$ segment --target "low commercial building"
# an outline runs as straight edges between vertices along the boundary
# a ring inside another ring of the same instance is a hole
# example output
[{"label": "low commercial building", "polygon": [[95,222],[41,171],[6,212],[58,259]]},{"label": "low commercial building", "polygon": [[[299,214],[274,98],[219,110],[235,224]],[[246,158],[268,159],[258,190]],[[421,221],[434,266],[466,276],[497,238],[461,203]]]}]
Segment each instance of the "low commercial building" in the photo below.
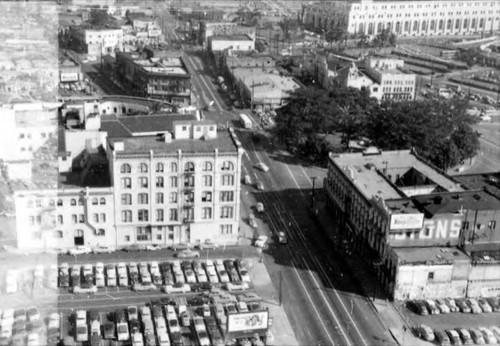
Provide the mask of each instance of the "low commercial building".
[{"label": "low commercial building", "polygon": [[240,25],[236,23],[228,22],[219,22],[201,21],[200,24],[199,44],[206,48],[209,46],[209,38],[215,36],[224,36],[241,35],[245,35],[249,37],[252,41],[255,41],[256,33],[256,28],[253,26],[248,26]]},{"label": "low commercial building", "polygon": [[123,30],[120,28],[94,27],[82,27],[70,26],[68,32],[74,48],[83,53],[95,56],[99,56],[108,54],[114,56],[116,52],[123,51]]},{"label": "low commercial building", "polygon": [[83,80],[83,76],[80,64],[74,59],[68,55],[64,55],[59,57],[59,82],[61,87],[61,84],[77,82]]},{"label": "low commercial building", "polygon": [[213,52],[220,52],[225,50],[242,51],[253,51],[255,48],[255,39],[250,38],[248,35],[230,35],[228,36],[213,36],[209,38],[209,49]]},{"label": "low commercial building", "polygon": [[191,104],[191,77],[185,65],[181,56],[175,57],[154,57],[146,58],[136,53],[127,53],[119,52],[116,56],[116,61],[117,73],[122,84],[130,89],[134,95],[142,97],[164,100],[173,104],[185,106]]}]

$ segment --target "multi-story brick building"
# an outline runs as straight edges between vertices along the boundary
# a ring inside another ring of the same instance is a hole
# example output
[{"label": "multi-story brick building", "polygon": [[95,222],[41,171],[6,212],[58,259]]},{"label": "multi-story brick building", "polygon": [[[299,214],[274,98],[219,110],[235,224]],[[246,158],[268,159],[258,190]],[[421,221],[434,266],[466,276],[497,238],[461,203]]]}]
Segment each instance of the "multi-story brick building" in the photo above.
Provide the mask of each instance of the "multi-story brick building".
[{"label": "multi-story brick building", "polygon": [[352,34],[361,33],[372,35],[376,35],[384,29],[388,29],[398,35],[407,36],[466,35],[495,32],[500,30],[500,2],[496,1],[470,0],[453,0],[439,1],[435,0],[417,1],[363,0],[340,0],[304,5],[302,13],[302,20],[305,24],[309,24],[318,29],[329,30],[339,27]]},{"label": "multi-story brick building", "polygon": [[191,105],[191,77],[185,65],[181,56],[175,57],[151,57],[147,59],[141,56],[137,53],[127,53],[119,52],[116,56],[116,66],[119,77],[123,85],[129,87],[134,95],[144,97],[164,100],[172,103],[176,105]]},{"label": "multi-story brick building", "polygon": [[96,56],[109,54],[114,56],[116,52],[123,51],[123,30],[120,28],[94,27],[77,27],[71,26],[69,29],[69,35],[72,41],[72,46],[81,52]]}]

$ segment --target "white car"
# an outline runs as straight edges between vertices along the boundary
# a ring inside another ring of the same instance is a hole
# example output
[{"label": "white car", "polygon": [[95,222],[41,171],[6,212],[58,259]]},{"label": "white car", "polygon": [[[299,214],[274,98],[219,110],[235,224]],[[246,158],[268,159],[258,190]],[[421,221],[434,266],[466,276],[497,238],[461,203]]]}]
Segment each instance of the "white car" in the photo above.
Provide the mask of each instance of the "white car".
[{"label": "white car", "polygon": [[159,346],[169,346],[171,345],[169,335],[168,337],[168,333],[164,332],[158,332],[158,338]]},{"label": "white car", "polygon": [[105,278],[103,273],[97,273],[95,277],[96,287],[100,288],[105,287]]},{"label": "white car", "polygon": [[269,237],[262,235],[258,237],[254,244],[256,247],[261,248],[265,248],[267,244],[266,245],[268,238]]},{"label": "white car", "polygon": [[101,245],[94,248],[93,252],[97,254],[98,253],[108,253],[108,254],[113,252],[117,250],[113,247],[105,245]]},{"label": "white car", "polygon": [[241,269],[240,268],[239,273],[241,277],[241,279],[243,282],[247,282],[247,283],[251,282],[250,277],[247,270],[245,269]]},{"label": "white car", "polygon": [[248,307],[246,303],[242,301],[239,301],[237,307],[238,307],[238,311],[242,313],[245,312],[249,312]]},{"label": "white car", "polygon": [[95,266],[95,273],[98,274],[104,273],[104,267],[103,263],[99,262],[97,262]]},{"label": "white car", "polygon": [[202,317],[198,316],[197,316],[193,318],[193,322],[196,332],[205,331],[206,331],[205,323],[204,322]]},{"label": "white car", "polygon": [[233,283],[227,282],[226,285],[227,290],[231,292],[234,291],[239,291],[248,290],[249,287],[247,283],[245,282],[240,283],[242,284],[237,283]]},{"label": "white car", "polygon": [[226,271],[227,270],[218,270],[218,273],[220,280],[221,283],[229,283],[230,281],[229,277]]},{"label": "white car", "polygon": [[177,315],[174,306],[170,305],[166,305],[165,307],[166,319],[168,320],[177,319]]},{"label": "white car", "polygon": [[186,269],[185,272],[186,279],[187,283],[196,283],[196,277],[194,271],[191,269]]},{"label": "white car", "polygon": [[155,319],[156,330],[158,335],[165,333],[166,334],[168,333],[166,323],[164,318],[163,317],[159,317]]},{"label": "white car", "polygon": [[181,331],[181,329],[179,323],[177,319],[173,319],[171,320],[167,320],[167,323],[171,334],[176,333],[180,333]]},{"label": "white car", "polygon": [[180,270],[174,270],[175,282],[180,284],[184,284],[185,282],[184,273],[183,275],[182,270],[178,269]]},{"label": "white car", "polygon": [[2,321],[0,337],[3,338],[11,338],[12,334],[12,324],[4,324]]},{"label": "white car", "polygon": [[111,287],[115,287],[116,285],[116,268],[114,264],[108,264],[106,268],[107,284],[107,286]]},{"label": "white car", "polygon": [[74,286],[76,287],[73,287],[73,293],[76,294],[93,294],[97,293],[97,288],[98,287],[94,286],[83,288],[78,286]]},{"label": "white car", "polygon": [[135,291],[152,291],[156,289],[157,288],[154,284],[150,283],[148,284],[134,284],[132,288]]},{"label": "white car", "polygon": [[211,313],[210,308],[208,304],[203,304],[202,309],[204,318],[205,317],[210,317],[211,315]]},{"label": "white car", "polygon": [[151,261],[150,268],[150,272],[153,273],[158,273],[160,272],[159,265],[157,261],[153,261],[152,263]]},{"label": "white car", "polygon": [[217,249],[218,247],[218,245],[212,241],[210,240],[205,240],[205,242],[198,245],[199,249],[203,250],[206,249]]},{"label": "white car", "polygon": [[61,318],[59,314],[54,312],[49,315],[49,318],[48,329],[59,329],[60,327],[60,322]]},{"label": "white car", "polygon": [[73,255],[73,256],[77,255],[88,254],[92,253],[92,249],[90,247],[86,246],[76,246],[76,247],[69,250],[68,253],[69,255]]},{"label": "white car", "polygon": [[2,324],[8,324],[12,325],[14,321],[14,309],[10,308],[11,309],[7,309],[3,310],[2,317]]},{"label": "white car", "polygon": [[146,248],[147,251],[155,251],[162,250],[162,247],[160,245],[154,244],[149,244],[151,245],[147,245]]},{"label": "white car", "polygon": [[208,281],[207,276],[204,269],[200,267],[196,272],[197,277],[198,281],[198,282],[202,283],[206,283]]},{"label": "white car", "polygon": [[206,331],[201,331],[197,333],[198,338],[200,346],[209,346],[211,345],[210,342],[208,335]]},{"label": "white car", "polygon": [[127,272],[127,268],[125,263],[121,262],[117,264],[117,271],[120,273],[125,273]]},{"label": "white car", "polygon": [[176,284],[174,285],[165,285],[164,287],[164,291],[169,294],[174,293],[186,293],[191,292],[191,290],[190,285],[186,284],[182,284],[178,285]]},{"label": "white car", "polygon": [[143,336],[141,332],[137,331],[132,334],[132,346],[142,346],[144,345]]},{"label": "white car", "polygon": [[269,167],[265,164],[263,162],[259,162],[258,164],[257,162],[256,168],[257,168],[264,172],[268,172],[269,171]]},{"label": "white car", "polygon": [[76,328],[76,341],[80,342],[84,342],[88,341],[88,332],[87,325],[85,324],[78,324]]},{"label": "white car", "polygon": [[27,342],[27,346],[39,346],[40,344],[40,342],[39,335],[35,333],[31,333],[28,335]]},{"label": "white car", "polygon": [[490,329],[483,327],[479,327],[479,329],[483,335],[484,338],[487,344],[497,344],[498,342],[498,341],[494,334]]},{"label": "white car", "polygon": [[212,283],[219,283],[220,281],[216,272],[216,271],[214,267],[207,267],[207,272],[209,281]]},{"label": "white car", "polygon": [[123,322],[119,322],[121,323],[117,323],[117,333],[118,341],[128,341],[129,339],[129,331],[127,323]]},{"label": "white car", "polygon": [[82,269],[83,270],[83,274],[84,278],[85,276],[93,274],[93,270],[92,265],[88,264],[85,264]]},{"label": "white car", "polygon": [[151,310],[148,306],[144,306],[140,308],[140,313],[142,321],[147,320],[151,320],[152,318],[151,314]]}]

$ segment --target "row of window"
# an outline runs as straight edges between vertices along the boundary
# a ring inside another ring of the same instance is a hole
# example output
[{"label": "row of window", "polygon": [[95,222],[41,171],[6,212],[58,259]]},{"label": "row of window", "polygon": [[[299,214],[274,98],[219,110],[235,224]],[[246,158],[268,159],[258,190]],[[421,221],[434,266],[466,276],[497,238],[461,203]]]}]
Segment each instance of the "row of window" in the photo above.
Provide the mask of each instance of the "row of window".
[{"label": "row of window", "polygon": [[[221,186],[234,186],[234,175],[221,175]],[[120,179],[120,185],[122,189],[132,189],[132,178],[128,177],[125,177]],[[193,188],[195,185],[195,176],[186,176],[183,180],[183,186],[186,187]],[[149,179],[146,177],[137,177],[137,183],[139,188],[149,188]],[[203,175],[202,180],[203,186],[207,187],[211,187],[213,184],[213,177],[210,175]],[[169,178],[169,186],[172,188],[178,188],[178,176],[173,176]],[[165,187],[164,177],[155,177],[155,185],[157,188],[161,188]]]},{"label": "row of window", "polygon": [[[137,216],[136,221],[141,222],[148,222],[153,220],[150,220],[149,210],[145,209],[141,209],[137,211]],[[223,219],[233,218],[234,212],[233,207],[226,206],[228,207],[220,207],[220,218]],[[133,212],[130,210],[123,210],[121,213],[121,222],[125,223],[129,223],[133,222]],[[201,209],[201,218],[205,220],[211,219],[213,218],[212,207],[205,207]],[[179,213],[177,208],[169,208],[168,211],[168,221],[179,221]],[[165,221],[165,209],[155,209],[154,214],[154,221],[160,222]],[[194,208],[187,208],[183,209],[182,218],[184,220],[194,220]]]},{"label": "row of window", "polygon": [[[20,133],[19,135],[19,139],[30,139],[32,138],[32,134],[30,133]],[[40,135],[40,136],[42,139],[53,136],[52,135],[51,133],[50,133],[41,132]]]},{"label": "row of window", "polygon": [[[39,199],[34,200],[36,201],[30,200],[28,200],[27,205],[28,208],[32,208],[35,207],[40,208],[44,206],[43,200]],[[106,205],[106,200],[103,196],[102,198],[92,198],[92,202],[91,200],[92,205]],[[84,199],[82,198],[76,199],[74,198],[70,200],[70,205],[73,206],[80,205],[80,206],[84,204]],[[56,204],[55,200],[51,199],[49,200],[48,201],[47,206],[54,207]],[[57,202],[57,206],[64,206],[64,203],[62,199],[58,199]]]},{"label": "row of window", "polygon": [[[219,195],[219,202],[234,202],[234,191],[221,191]],[[139,193],[137,196],[137,204],[149,204],[149,194],[145,193]],[[121,195],[121,205],[132,205],[132,194],[125,193]],[[202,191],[201,202],[212,202],[212,191]],[[155,194],[155,204],[161,204],[165,203],[164,194],[165,193],[159,192]],[[194,193],[191,191],[185,191],[184,194],[186,202],[194,203]],[[169,203],[178,203],[178,193],[172,191],[169,195]]]},{"label": "row of window", "polygon": [[[229,161],[224,161],[221,165],[221,171],[234,171],[234,166],[233,162]],[[125,174],[132,173],[132,166],[127,163],[123,163],[120,168],[120,173]],[[137,172],[142,173],[146,173],[150,170],[148,164],[144,163],[140,163],[137,168]],[[195,164],[192,162],[187,162],[184,166],[184,172],[195,172]],[[205,161],[202,166],[202,171],[213,171],[213,165],[210,161]],[[158,162],[155,167],[155,171],[159,173],[166,171],[164,163]],[[178,172],[178,167],[177,163],[173,162],[170,165],[170,172]]]}]

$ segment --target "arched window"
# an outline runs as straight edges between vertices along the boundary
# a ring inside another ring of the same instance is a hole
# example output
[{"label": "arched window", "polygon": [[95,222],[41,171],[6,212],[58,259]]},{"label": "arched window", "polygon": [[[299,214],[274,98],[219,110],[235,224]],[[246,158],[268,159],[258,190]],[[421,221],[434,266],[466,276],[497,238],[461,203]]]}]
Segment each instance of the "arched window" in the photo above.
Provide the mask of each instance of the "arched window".
[{"label": "arched window", "polygon": [[447,22],[447,26],[446,28],[447,30],[451,30],[452,26],[452,21],[450,18]]},{"label": "arched window", "polygon": [[93,198],[92,201],[92,205],[98,205],[98,198]]},{"label": "arched window", "polygon": [[178,168],[177,163],[173,162],[171,164],[171,172],[177,172],[178,170]]},{"label": "arched window", "polygon": [[484,26],[484,18],[481,18],[479,22],[479,28],[483,28]]},{"label": "arched window", "polygon": [[383,24],[382,23],[378,23],[377,28],[377,33],[380,33],[381,32],[383,28]]},{"label": "arched window", "polygon": [[369,35],[373,34],[373,23],[369,23],[368,29],[368,33]]},{"label": "arched window", "polygon": [[131,173],[131,166],[128,164],[122,164],[120,170],[121,173]]},{"label": "arched window", "polygon": [[156,172],[162,172],[164,171],[164,167],[163,163],[157,163],[156,168]]},{"label": "arched window", "polygon": [[71,199],[71,203],[70,201],[71,206],[76,206],[77,204],[76,199]]},{"label": "arched window", "polygon": [[413,30],[414,31],[418,32],[419,30],[419,23],[418,21],[414,21]]},{"label": "arched window", "polygon": [[401,31],[401,24],[398,20],[398,22],[396,22],[396,25],[395,30],[398,35]]},{"label": "arched window", "polygon": [[57,206],[63,206],[63,202],[62,199],[58,199],[57,202]]},{"label": "arched window", "polygon": [[439,23],[438,29],[440,30],[444,30],[444,20],[440,20]]},{"label": "arched window", "polygon": [[165,187],[164,186],[164,178],[160,176],[161,177],[156,177],[156,187],[161,188]]},{"label": "arched window", "polygon": [[390,22],[389,21],[386,25],[387,30],[391,31],[392,29],[392,23]]},{"label": "arched window", "polygon": [[468,19],[464,19],[463,27],[464,29],[468,29],[468,25],[469,23]]},{"label": "arched window", "polygon": [[188,162],[185,164],[185,168],[184,171],[187,172],[194,172],[195,169],[194,164],[193,162]]},{"label": "arched window", "polygon": [[230,161],[224,161],[222,165],[221,170],[227,171],[231,171],[234,170],[234,164]]},{"label": "arched window", "polygon": [[476,18],[473,18],[471,22],[471,28],[474,29],[476,28],[476,23],[477,25],[476,20]]},{"label": "arched window", "polygon": [[205,161],[203,167],[203,171],[212,171],[213,167],[212,163],[208,161]]},{"label": "arched window", "polygon": [[435,31],[436,27],[436,23],[435,20],[431,20],[430,25],[430,29],[431,31]]},{"label": "arched window", "polygon": [[427,29],[427,23],[425,20],[422,22],[421,29],[422,31],[426,31]]},{"label": "arched window", "polygon": [[364,23],[360,23],[359,26],[358,32],[362,34],[364,34]]},{"label": "arched window", "polygon": [[410,30],[410,24],[411,26],[410,22],[406,21],[404,25],[404,30],[405,32],[409,32]]},{"label": "arched window", "polygon": [[139,171],[142,173],[147,173],[148,171],[148,165],[144,163],[141,163],[139,167]]},{"label": "arched window", "polygon": [[460,19],[456,19],[455,22],[455,29],[458,30],[460,29]]},{"label": "arched window", "polygon": [[100,205],[105,205],[106,203],[106,199],[105,198],[101,198],[100,201]]}]

